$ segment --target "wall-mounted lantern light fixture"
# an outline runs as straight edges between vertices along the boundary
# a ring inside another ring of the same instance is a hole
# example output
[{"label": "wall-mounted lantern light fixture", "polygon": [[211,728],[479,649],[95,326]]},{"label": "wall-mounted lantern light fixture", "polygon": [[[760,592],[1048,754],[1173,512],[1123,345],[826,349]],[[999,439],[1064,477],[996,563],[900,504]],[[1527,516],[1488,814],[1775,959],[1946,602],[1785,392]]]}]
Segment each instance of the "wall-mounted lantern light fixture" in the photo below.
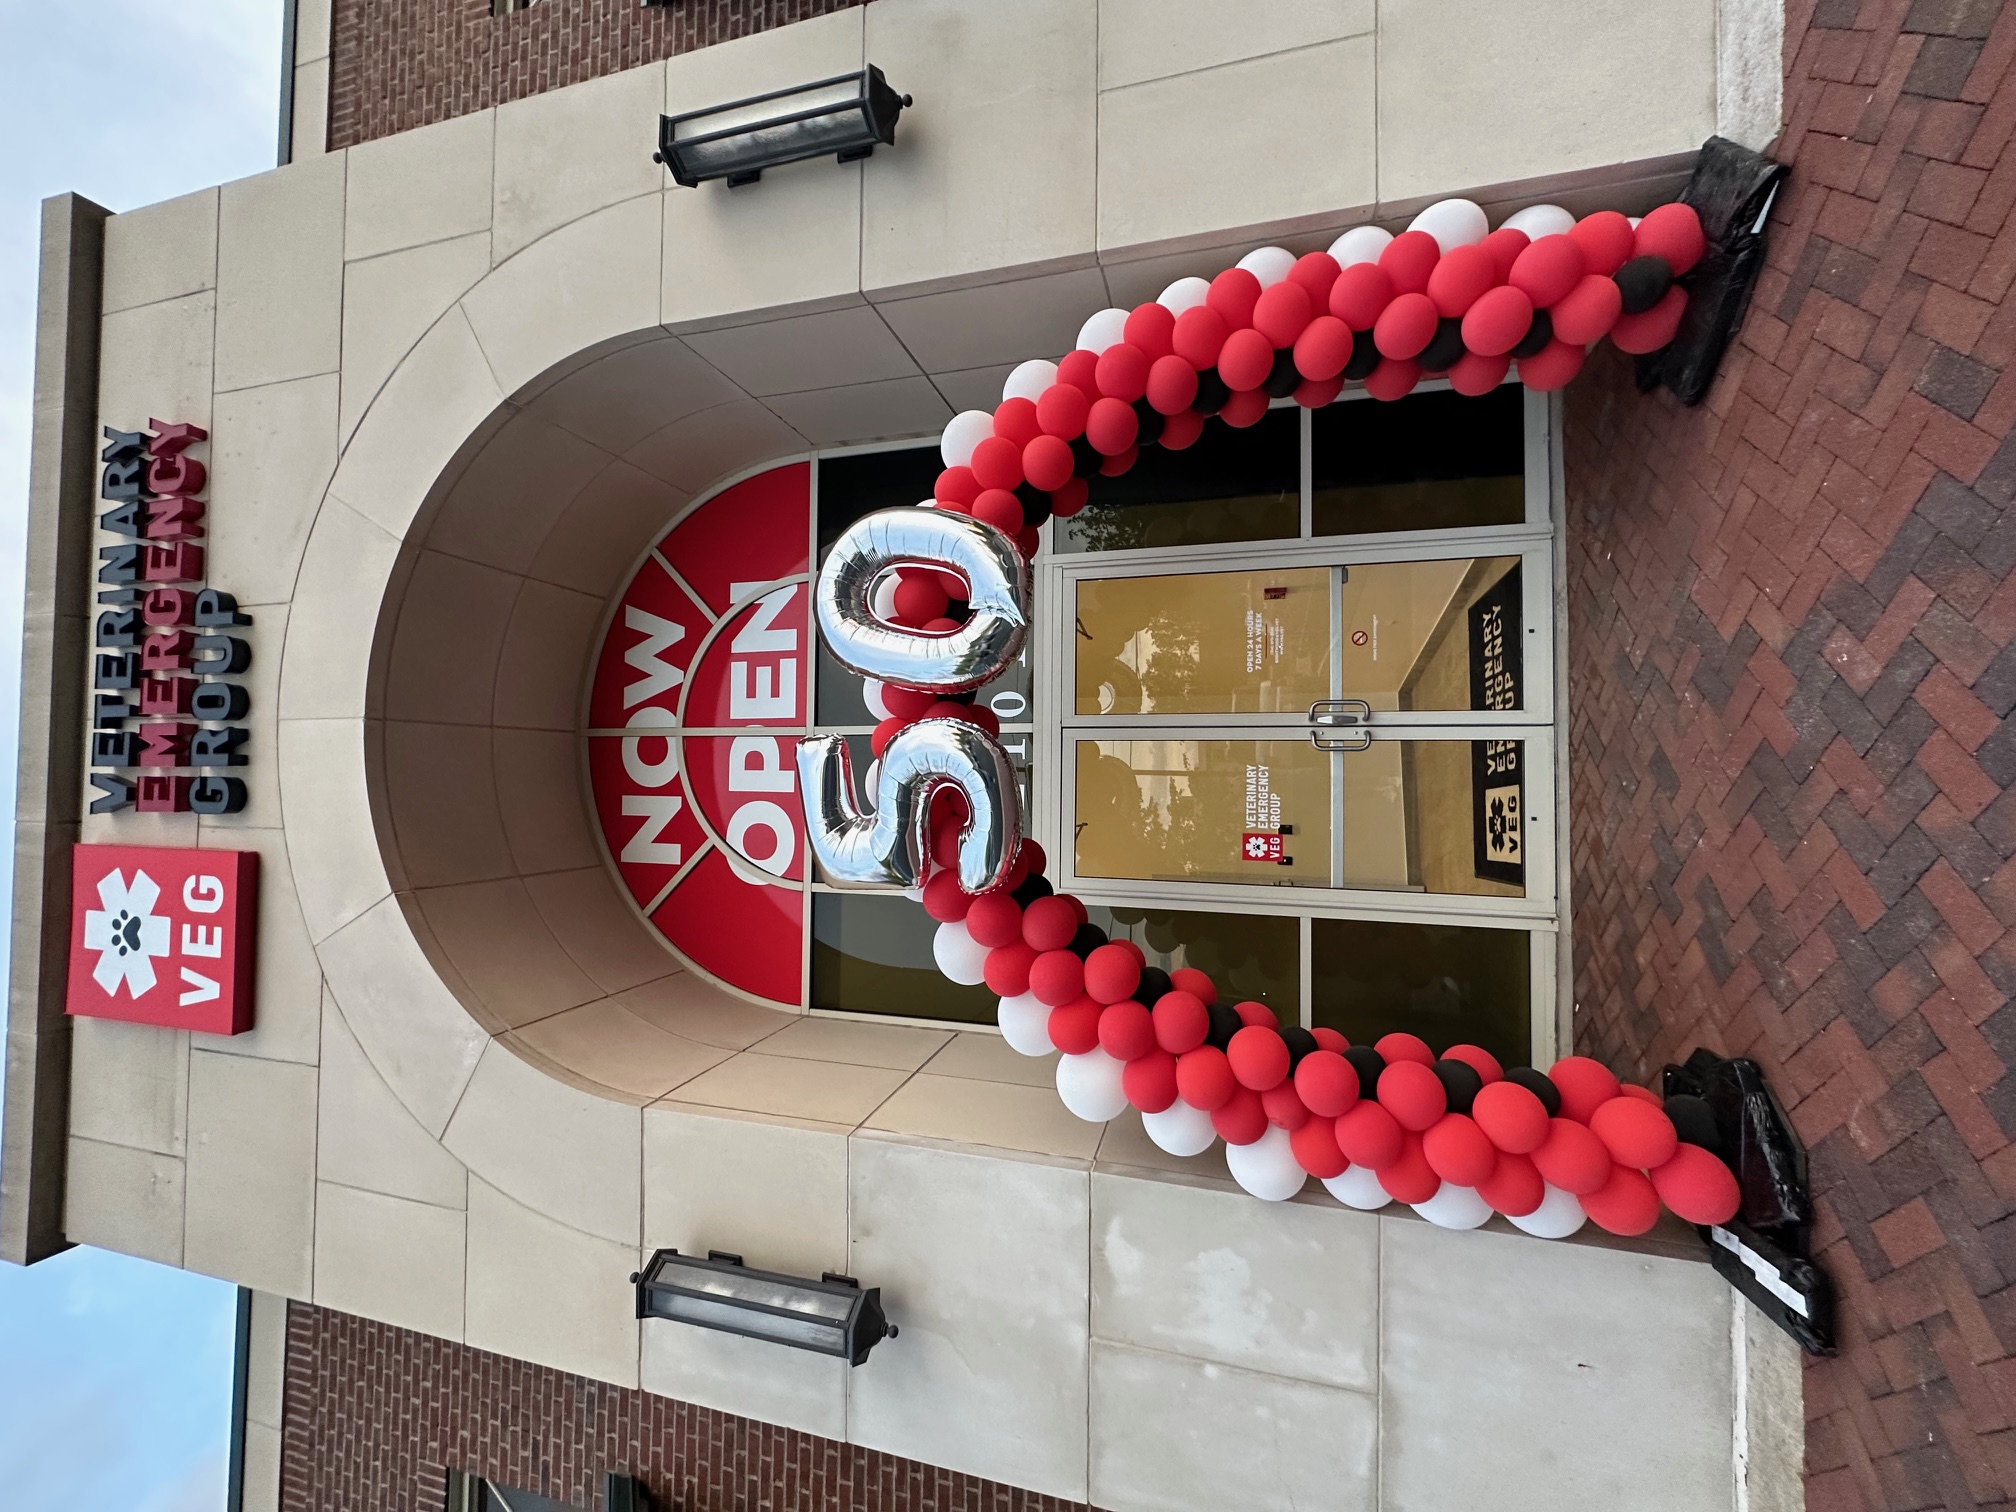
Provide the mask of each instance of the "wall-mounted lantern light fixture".
[{"label": "wall-mounted lantern light fixture", "polygon": [[844,1358],[859,1366],[877,1342],[898,1332],[881,1311],[878,1288],[861,1289],[854,1278],[826,1273],[817,1281],[749,1268],[738,1255],[711,1250],[704,1260],[665,1248],[654,1253],[643,1272],[634,1275],[637,1317],[667,1319]]},{"label": "wall-mounted lantern light fixture", "polygon": [[732,188],[757,181],[765,169],[830,154],[843,164],[870,156],[878,144],[893,145],[897,119],[912,100],[889,87],[880,70],[872,65],[861,71],[679,115],[661,116],[659,149],[653,160],[665,164],[678,184],[690,187],[720,177]]}]

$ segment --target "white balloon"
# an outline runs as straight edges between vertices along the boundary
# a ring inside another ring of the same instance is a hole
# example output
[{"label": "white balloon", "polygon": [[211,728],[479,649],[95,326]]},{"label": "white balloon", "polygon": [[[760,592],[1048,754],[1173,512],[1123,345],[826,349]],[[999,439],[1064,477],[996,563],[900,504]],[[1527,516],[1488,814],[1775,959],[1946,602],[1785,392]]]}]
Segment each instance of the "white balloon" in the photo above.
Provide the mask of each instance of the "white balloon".
[{"label": "white balloon", "polygon": [[1362,1211],[1376,1211],[1390,1204],[1393,1200],[1379,1181],[1376,1172],[1369,1167],[1353,1164],[1338,1176],[1325,1179],[1323,1183],[1332,1196],[1349,1206]]},{"label": "white balloon", "polygon": [[1568,1237],[1580,1230],[1586,1220],[1586,1214],[1574,1194],[1545,1183],[1542,1203],[1532,1213],[1518,1217],[1509,1217],[1509,1221],[1527,1234],[1548,1239],[1560,1239]]},{"label": "white balloon", "polygon": [[1635,230],[1641,224],[1643,217],[1635,216],[1627,217],[1628,224]]},{"label": "white balloon", "polygon": [[923,888],[904,889],[901,894],[907,899],[916,903],[921,903],[923,899]]},{"label": "white balloon", "polygon": [[1188,310],[1202,305],[1207,301],[1210,285],[1203,277],[1191,276],[1176,280],[1167,287],[1158,298],[1157,302],[1179,316]]},{"label": "white balloon", "polygon": [[870,602],[871,612],[879,619],[893,623],[895,616],[894,595],[898,581],[896,573],[892,571],[885,574],[877,580]]},{"label": "white balloon", "polygon": [[1049,1007],[1041,1002],[1031,993],[1000,999],[997,1015],[997,1023],[1010,1047],[1025,1056],[1039,1057],[1051,1054],[1055,1048],[1048,1034]]},{"label": "white balloon", "polygon": [[965,466],[970,463],[974,449],[978,443],[993,434],[993,416],[986,412],[972,410],[959,413],[946,425],[941,441],[941,457],[947,467]]},{"label": "white balloon", "polygon": [[1232,1176],[1249,1194],[1266,1201],[1285,1201],[1301,1190],[1307,1179],[1307,1174],[1295,1159],[1288,1131],[1271,1124],[1259,1140],[1247,1145],[1226,1145],[1226,1160]]},{"label": "white balloon", "polygon": [[[879,781],[881,765],[880,758],[875,758],[867,767],[863,780],[864,786],[863,791],[872,797],[879,792]],[[921,888],[916,890],[921,902]]]},{"label": "white balloon", "polygon": [[1011,371],[1003,386],[1003,399],[1024,398],[1033,402],[1057,381],[1057,364],[1041,359],[1031,359],[1020,364]]},{"label": "white balloon", "polygon": [[1296,262],[1295,254],[1277,246],[1268,246],[1253,250],[1240,259],[1236,266],[1254,274],[1264,289],[1284,280]]},{"label": "white balloon", "polygon": [[1442,253],[1446,254],[1454,248],[1481,242],[1489,232],[1489,221],[1481,207],[1467,199],[1453,198],[1432,204],[1415,217],[1408,229],[1423,231],[1435,238]]},{"label": "white balloon", "polygon": [[1435,1225],[1448,1229],[1467,1230],[1480,1226],[1492,1216],[1494,1210],[1474,1189],[1444,1181],[1433,1196],[1425,1202],[1412,1205],[1415,1212]]},{"label": "white balloon", "polygon": [[1522,231],[1532,240],[1538,240],[1543,236],[1565,233],[1575,224],[1575,217],[1560,206],[1541,204],[1527,207],[1515,213],[1503,222],[1503,227]]},{"label": "white balloon", "polygon": [[1124,327],[1129,311],[1108,307],[1097,312],[1087,319],[1081,328],[1076,343],[1076,348],[1101,353],[1124,340]]},{"label": "white balloon", "polygon": [[1152,1141],[1165,1152],[1180,1156],[1198,1155],[1209,1148],[1217,1136],[1208,1113],[1193,1107],[1179,1099],[1162,1112],[1142,1114],[1143,1126]]},{"label": "white balloon", "polygon": [[984,981],[984,964],[990,950],[973,940],[962,921],[949,921],[939,924],[933,940],[934,959],[943,975],[959,985],[977,985]]},{"label": "white balloon", "polygon": [[[884,701],[885,684],[876,679],[869,678],[863,680],[863,702],[878,722],[893,717]],[[873,792],[874,786],[872,781],[869,785],[869,791]]]},{"label": "white balloon", "polygon": [[1334,241],[1329,249],[1331,255],[1342,267],[1365,262],[1376,262],[1386,246],[1394,239],[1391,233],[1377,226],[1366,225],[1349,229]]},{"label": "white balloon", "polygon": [[1103,1123],[1119,1115],[1128,1105],[1122,1082],[1124,1063],[1101,1048],[1096,1047],[1086,1053],[1062,1055],[1056,1068],[1056,1083],[1059,1094],[1067,1109],[1082,1120]]}]

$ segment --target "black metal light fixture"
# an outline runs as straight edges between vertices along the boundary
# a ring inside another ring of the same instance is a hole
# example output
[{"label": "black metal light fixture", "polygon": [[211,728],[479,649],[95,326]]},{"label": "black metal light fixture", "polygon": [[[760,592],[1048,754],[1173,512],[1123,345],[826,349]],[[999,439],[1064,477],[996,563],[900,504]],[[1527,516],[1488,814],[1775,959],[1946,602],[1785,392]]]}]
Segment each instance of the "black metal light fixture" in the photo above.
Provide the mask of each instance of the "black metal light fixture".
[{"label": "black metal light fixture", "polygon": [[881,1310],[878,1288],[862,1289],[854,1278],[826,1272],[816,1281],[746,1267],[741,1256],[712,1250],[704,1260],[669,1249],[656,1250],[643,1271],[632,1276],[636,1289],[636,1317],[666,1319],[844,1358],[858,1367],[878,1341],[898,1335]]},{"label": "black metal light fixture", "polygon": [[860,71],[678,115],[661,116],[659,149],[653,160],[665,164],[678,184],[691,187],[712,179],[724,179],[731,188],[757,181],[765,169],[831,154],[842,164],[871,156],[876,146],[893,144],[898,116],[912,101],[890,87],[879,69],[871,65]]}]

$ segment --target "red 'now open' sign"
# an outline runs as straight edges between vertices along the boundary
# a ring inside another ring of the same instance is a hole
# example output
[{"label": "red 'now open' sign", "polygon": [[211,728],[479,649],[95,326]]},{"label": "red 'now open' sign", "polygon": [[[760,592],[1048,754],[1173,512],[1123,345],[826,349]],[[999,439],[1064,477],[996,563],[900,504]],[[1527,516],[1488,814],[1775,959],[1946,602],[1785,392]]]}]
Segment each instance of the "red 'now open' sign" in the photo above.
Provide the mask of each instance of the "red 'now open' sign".
[{"label": "red 'now open' sign", "polygon": [[67,1013],[230,1035],[252,1028],[258,855],[254,852],[82,844],[73,847],[72,921],[66,1005]]}]

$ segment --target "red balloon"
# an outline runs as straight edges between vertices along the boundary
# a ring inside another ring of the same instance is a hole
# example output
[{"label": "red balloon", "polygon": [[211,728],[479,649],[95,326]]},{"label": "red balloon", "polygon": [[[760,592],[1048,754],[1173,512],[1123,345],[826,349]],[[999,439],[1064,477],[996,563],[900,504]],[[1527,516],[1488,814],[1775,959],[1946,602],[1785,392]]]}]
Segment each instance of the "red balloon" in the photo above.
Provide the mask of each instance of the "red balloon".
[{"label": "red balloon", "polygon": [[1382,1170],[1399,1158],[1404,1145],[1404,1131],[1386,1110],[1373,1100],[1362,1098],[1334,1121],[1334,1132],[1340,1147],[1351,1163],[1375,1170]]},{"label": "red balloon", "polygon": [[1656,207],[1644,216],[1634,231],[1632,256],[1653,255],[1665,259],[1675,276],[1684,274],[1697,264],[1707,249],[1707,240],[1697,212],[1689,205],[1677,201]]},{"label": "red balloon", "polygon": [[1264,389],[1256,388],[1246,391],[1233,393],[1219,413],[1219,420],[1232,429],[1245,429],[1257,424],[1266,414],[1271,401]]},{"label": "red balloon", "polygon": [[1232,328],[1221,314],[1208,305],[1200,305],[1184,312],[1177,318],[1172,335],[1172,351],[1198,370],[1214,367],[1218,361],[1221,349]]},{"label": "red balloon", "polygon": [[1672,1158],[1678,1143],[1674,1124],[1662,1108],[1632,1097],[1621,1095],[1596,1108],[1588,1125],[1618,1164],[1642,1170],[1655,1169]]},{"label": "red balloon", "polygon": [[1208,1112],[1223,1106],[1239,1089],[1224,1053],[1215,1047],[1201,1045],[1177,1056],[1176,1077],[1179,1093],[1187,1104]]},{"label": "red balloon", "polygon": [[1530,243],[1530,237],[1523,231],[1508,227],[1502,227],[1488,235],[1480,245],[1493,259],[1495,283],[1504,283],[1509,276],[1512,267],[1518,256]]},{"label": "red balloon", "polygon": [[1480,245],[1466,245],[1453,248],[1439,260],[1432,271],[1425,291],[1442,317],[1459,317],[1465,314],[1479,298],[1499,281],[1491,254]]},{"label": "red balloon", "polygon": [[922,890],[923,907],[929,916],[939,922],[955,922],[966,918],[975,899],[960,888],[956,872],[940,872],[928,878]]},{"label": "red balloon", "polygon": [[1658,1216],[1658,1198],[1651,1182],[1643,1173],[1623,1166],[1614,1166],[1605,1184],[1595,1191],[1580,1195],[1580,1203],[1591,1220],[1610,1233],[1628,1237],[1645,1233],[1656,1223]]},{"label": "red balloon", "polygon": [[1123,328],[1123,338],[1126,344],[1141,350],[1152,362],[1171,352],[1176,315],[1158,302],[1150,302],[1138,306],[1129,314]]},{"label": "red balloon", "polygon": [[1606,1065],[1588,1057],[1568,1056],[1555,1063],[1547,1074],[1560,1093],[1560,1115],[1587,1126],[1597,1108],[1619,1095],[1619,1080]]},{"label": "red balloon", "polygon": [[1151,361],[1146,352],[1124,341],[1109,348],[1099,356],[1096,372],[1096,379],[1102,395],[1120,400],[1130,405],[1145,394]]},{"label": "red balloon", "polygon": [[1276,1028],[1249,1025],[1234,1033],[1227,1047],[1227,1056],[1238,1082],[1254,1091],[1263,1092],[1281,1084],[1288,1074],[1290,1057],[1286,1042]]},{"label": "red balloon", "polygon": [[1545,1106],[1533,1092],[1515,1082],[1500,1080],[1485,1086],[1473,1100],[1472,1116],[1491,1142],[1502,1152],[1524,1155],[1535,1151],[1549,1136],[1549,1118]]},{"label": "red balloon", "polygon": [[984,706],[974,704],[958,706],[964,711],[958,717],[978,727],[991,736],[999,737],[1000,723],[998,716],[990,709]]},{"label": "red balloon", "polygon": [[1501,285],[1486,292],[1470,308],[1463,320],[1462,332],[1464,344],[1471,353],[1493,356],[1509,353],[1526,334],[1531,325],[1534,307],[1530,297],[1517,286]]},{"label": "red balloon", "polygon": [[[944,719],[953,719],[976,724],[982,723],[980,716],[984,711],[979,710],[973,705],[947,699],[934,703],[926,712],[925,718]],[[944,864],[951,865],[952,861],[948,859]]]},{"label": "red balloon", "polygon": [[1688,299],[1687,291],[1677,285],[1670,288],[1651,309],[1635,314],[1620,315],[1609,331],[1610,338],[1619,350],[1635,355],[1656,351],[1672,342],[1686,310]]},{"label": "red balloon", "polygon": [[1169,416],[1158,442],[1164,450],[1179,451],[1189,448],[1200,437],[1204,426],[1204,417],[1191,410],[1186,410]]},{"label": "red balloon", "polygon": [[1166,1051],[1180,1056],[1201,1047],[1209,1031],[1209,1017],[1206,1005],[1193,994],[1181,990],[1165,993],[1152,1008],[1158,1044]]},{"label": "red balloon", "polygon": [[1381,313],[1394,296],[1395,292],[1391,278],[1377,263],[1357,263],[1343,269],[1329,292],[1329,312],[1355,331],[1372,329]]},{"label": "red balloon", "polygon": [[1324,407],[1336,400],[1345,385],[1341,374],[1324,380],[1305,380],[1296,387],[1291,396],[1299,406],[1311,410]]},{"label": "red balloon", "polygon": [[1029,989],[1041,1002],[1053,1007],[1074,1001],[1083,995],[1083,970],[1079,958],[1067,949],[1038,952],[1030,968]]},{"label": "red balloon", "polygon": [[1130,470],[1138,458],[1138,445],[1131,445],[1123,451],[1103,457],[1098,470],[1102,476],[1115,477],[1123,475]]},{"label": "red balloon", "polygon": [[1340,272],[1340,266],[1332,255],[1322,250],[1306,254],[1298,259],[1287,275],[1288,280],[1300,284],[1309,292],[1313,311],[1325,310],[1330,291]]},{"label": "red balloon", "polygon": [[1243,1026],[1263,1028],[1278,1034],[1280,1027],[1279,1022],[1273,1011],[1264,1004],[1252,1001],[1242,1001],[1232,1005]]},{"label": "red balloon", "polygon": [[1038,422],[1044,432],[1068,443],[1083,433],[1092,400],[1082,388],[1060,381],[1044,391],[1037,401]]},{"label": "red balloon", "polygon": [[1472,1119],[1460,1113],[1447,1113],[1422,1135],[1423,1152],[1431,1168],[1444,1180],[1466,1187],[1476,1187],[1490,1176],[1497,1163],[1497,1150]]},{"label": "red balloon", "polygon": [[1375,399],[1384,402],[1397,401],[1411,392],[1421,377],[1420,363],[1414,360],[1397,360],[1388,358],[1383,360],[1366,379],[1363,386],[1366,393]]},{"label": "red balloon", "polygon": [[1488,1085],[1501,1080],[1504,1074],[1502,1065],[1494,1055],[1481,1047],[1468,1044],[1457,1044],[1446,1049],[1440,1059],[1458,1061],[1468,1065],[1477,1071],[1482,1081]]},{"label": "red balloon", "polygon": [[948,605],[948,598],[935,573],[900,572],[892,598],[897,616],[909,624],[921,626],[944,616]]},{"label": "red balloon", "polygon": [[1074,478],[1069,482],[1051,492],[1052,514],[1058,518],[1071,518],[1083,509],[1089,497],[1089,486],[1084,478]]},{"label": "red balloon", "polygon": [[1380,1185],[1396,1200],[1412,1204],[1426,1202],[1440,1189],[1441,1181],[1427,1161],[1419,1134],[1410,1133],[1404,1136],[1401,1152],[1393,1163],[1377,1172]]},{"label": "red balloon", "polygon": [[1307,1173],[1320,1179],[1328,1179],[1342,1174],[1350,1164],[1336,1142],[1331,1119],[1313,1115],[1290,1133],[1291,1150],[1297,1162]]},{"label": "red balloon", "polygon": [[1742,1203],[1739,1186],[1733,1174],[1721,1160],[1700,1146],[1681,1144],[1666,1162],[1650,1171],[1650,1180],[1659,1199],[1678,1216],[1691,1224],[1721,1224],[1736,1216]]},{"label": "red balloon", "polygon": [[1024,447],[1041,432],[1034,401],[1019,396],[1005,399],[994,412],[994,434],[1012,441],[1018,448]]},{"label": "red balloon", "polygon": [[1478,1194],[1496,1211],[1510,1217],[1526,1216],[1538,1208],[1545,1196],[1544,1183],[1531,1159],[1522,1154],[1511,1154],[1501,1151],[1491,1175],[1477,1185]]},{"label": "red balloon", "polygon": [[1510,355],[1487,356],[1466,352],[1450,369],[1447,375],[1452,388],[1459,393],[1474,397],[1488,393],[1503,382],[1512,365]]},{"label": "red balloon", "polygon": [[1018,552],[1027,560],[1032,560],[1040,549],[1041,537],[1037,527],[1025,524],[1023,528],[1015,533],[1014,540]]},{"label": "red balloon", "polygon": [[1049,1037],[1056,1048],[1068,1054],[1084,1054],[1100,1045],[1101,1008],[1090,999],[1081,996],[1062,1006],[1054,1007],[1048,1017]]},{"label": "red balloon", "polygon": [[991,949],[1006,945],[1022,938],[1022,909],[1020,904],[1007,892],[991,892],[975,898],[966,918],[967,931],[976,942]]},{"label": "red balloon", "polygon": [[1141,967],[1136,957],[1122,944],[1108,943],[1093,950],[1086,958],[1085,967],[1086,990],[1094,999],[1103,1003],[1117,1003],[1131,998],[1140,981]]},{"label": "red balloon", "polygon": [[1187,966],[1178,968],[1170,973],[1171,984],[1175,989],[1192,994],[1207,1007],[1218,1001],[1217,988],[1208,974],[1196,968]]},{"label": "red balloon", "polygon": [[1615,210],[1602,210],[1579,220],[1567,234],[1583,253],[1589,272],[1608,277],[1634,255],[1635,235],[1627,217]]},{"label": "red balloon", "polygon": [[1337,378],[1350,358],[1353,348],[1353,333],[1347,324],[1335,316],[1326,314],[1314,317],[1295,341],[1295,361],[1298,372],[1306,379],[1322,381]]},{"label": "red balloon", "polygon": [[1638,1085],[1620,1082],[1619,1095],[1649,1103],[1652,1107],[1663,1109],[1665,1105],[1660,1097],[1649,1089]]},{"label": "red balloon", "polygon": [[1539,238],[1518,255],[1508,277],[1508,282],[1528,295],[1535,307],[1547,308],[1569,292],[1588,271],[1585,258],[1579,246],[1563,233]]},{"label": "red balloon", "polygon": [[1022,468],[1029,484],[1046,492],[1060,488],[1069,483],[1073,475],[1075,461],[1068,441],[1043,433],[1026,443],[1022,455]]},{"label": "red balloon", "polygon": [[1294,1084],[1304,1103],[1315,1113],[1326,1118],[1334,1118],[1346,1112],[1358,1101],[1360,1085],[1356,1070],[1340,1053],[1326,1048],[1320,1048],[1305,1055],[1294,1069]]},{"label": "red balloon", "polygon": [[1271,371],[1274,358],[1274,348],[1265,335],[1250,327],[1236,330],[1227,338],[1218,360],[1218,371],[1225,384],[1236,393],[1258,390]]},{"label": "red balloon", "polygon": [[870,737],[871,751],[874,757],[878,759],[885,753],[888,743],[911,722],[893,716],[878,723]]},{"label": "red balloon", "polygon": [[1340,1054],[1350,1047],[1350,1042],[1342,1033],[1332,1028],[1320,1026],[1311,1030],[1312,1036],[1316,1041],[1319,1048]]},{"label": "red balloon", "polygon": [[1102,397],[1093,404],[1087,421],[1086,438],[1093,448],[1103,456],[1110,458],[1126,453],[1135,446],[1139,428],[1139,418],[1129,403],[1113,397]]},{"label": "red balloon", "polygon": [[1001,997],[1019,996],[1029,991],[1031,971],[1038,954],[1023,943],[1012,943],[989,952],[983,967],[984,979],[989,990]]},{"label": "red balloon", "polygon": [[1551,392],[1560,389],[1578,375],[1586,359],[1585,348],[1557,340],[1552,341],[1535,356],[1518,359],[1518,375],[1521,383],[1535,392]]},{"label": "red balloon", "polygon": [[1434,304],[1425,293],[1403,293],[1395,298],[1380,315],[1374,327],[1374,344],[1383,356],[1397,360],[1416,358],[1429,344],[1435,335],[1440,318]]},{"label": "red balloon", "polygon": [[1130,1103],[1144,1113],[1165,1112],[1177,1099],[1176,1058],[1161,1049],[1155,1049],[1138,1058],[1128,1061],[1123,1070],[1122,1080],[1123,1090]]},{"label": "red balloon", "polygon": [[1292,1081],[1285,1079],[1277,1085],[1260,1093],[1261,1103],[1269,1122],[1290,1132],[1297,1130],[1311,1117],[1310,1112],[1297,1093]]},{"label": "red balloon", "polygon": [[1601,1142],[1583,1125],[1566,1118],[1551,1118],[1548,1138],[1530,1154],[1544,1180],[1577,1196],[1600,1188],[1608,1177],[1613,1164]]},{"label": "red balloon", "polygon": [[1411,1061],[1432,1068],[1435,1061],[1434,1053],[1426,1041],[1410,1033],[1394,1031],[1383,1036],[1375,1042],[1374,1049],[1386,1062]]},{"label": "red balloon", "polygon": [[970,465],[975,477],[984,489],[1012,490],[1023,481],[1020,446],[1006,437],[995,435],[983,439],[975,447]]},{"label": "red balloon", "polygon": [[973,517],[1012,535],[1021,529],[1024,523],[1024,514],[1019,500],[1014,493],[1004,489],[990,488],[979,495],[972,507]]},{"label": "red balloon", "polygon": [[1022,914],[1022,938],[1038,952],[1065,950],[1075,935],[1079,921],[1067,901],[1060,896],[1053,895],[1033,900]]},{"label": "red balloon", "polygon": [[1108,942],[1112,947],[1127,952],[1139,968],[1146,970],[1146,956],[1140,946],[1130,939],[1122,937]]},{"label": "red balloon", "polygon": [[1260,1097],[1249,1089],[1235,1087],[1230,1097],[1222,1104],[1211,1111],[1211,1120],[1214,1130],[1229,1145],[1249,1145],[1260,1139],[1268,1128],[1268,1118]]},{"label": "red balloon", "polygon": [[1198,372],[1183,356],[1172,353],[1156,359],[1150,368],[1145,387],[1145,396],[1153,409],[1165,416],[1171,416],[1187,410],[1194,401],[1198,390]]},{"label": "red balloon", "polygon": [[1254,308],[1262,291],[1258,278],[1248,270],[1235,267],[1223,271],[1211,281],[1206,302],[1208,307],[1217,313],[1230,331],[1250,326]]},{"label": "red balloon", "polygon": [[1041,875],[1047,870],[1047,856],[1042,846],[1032,839],[1024,838],[1018,847],[1017,862],[1026,865],[1028,874]]},{"label": "red balloon", "polygon": [[884,684],[883,702],[892,715],[907,722],[921,718],[928,707],[936,701],[936,695],[926,691]]},{"label": "red balloon", "polygon": [[969,506],[980,492],[980,487],[969,467],[961,466],[946,469],[939,474],[934,484],[934,497],[940,504],[955,504]]},{"label": "red balloon", "polygon": [[1106,1005],[1098,1020],[1098,1042],[1108,1053],[1118,1060],[1130,1062],[1157,1049],[1151,1015],[1147,1009],[1137,1002],[1127,1000]]},{"label": "red balloon", "polygon": [[1441,257],[1439,243],[1428,232],[1409,230],[1394,238],[1381,252],[1377,265],[1388,274],[1396,294],[1425,293],[1434,268]]},{"label": "red balloon", "polygon": [[1253,312],[1253,325],[1275,349],[1292,346],[1315,313],[1315,308],[1308,289],[1292,279],[1286,279],[1263,290]]},{"label": "red balloon", "polygon": [[1586,346],[1607,334],[1622,313],[1622,295],[1614,278],[1590,272],[1573,289],[1555,304],[1550,312],[1555,339],[1577,346]]},{"label": "red balloon", "polygon": [[1078,388],[1089,401],[1098,396],[1096,381],[1097,354],[1085,349],[1076,349],[1059,360],[1057,383]]},{"label": "red balloon", "polygon": [[1378,1079],[1376,1094],[1378,1100],[1404,1129],[1419,1132],[1433,1126],[1447,1111],[1446,1091],[1441,1081],[1429,1067],[1409,1059],[1389,1063]]}]

